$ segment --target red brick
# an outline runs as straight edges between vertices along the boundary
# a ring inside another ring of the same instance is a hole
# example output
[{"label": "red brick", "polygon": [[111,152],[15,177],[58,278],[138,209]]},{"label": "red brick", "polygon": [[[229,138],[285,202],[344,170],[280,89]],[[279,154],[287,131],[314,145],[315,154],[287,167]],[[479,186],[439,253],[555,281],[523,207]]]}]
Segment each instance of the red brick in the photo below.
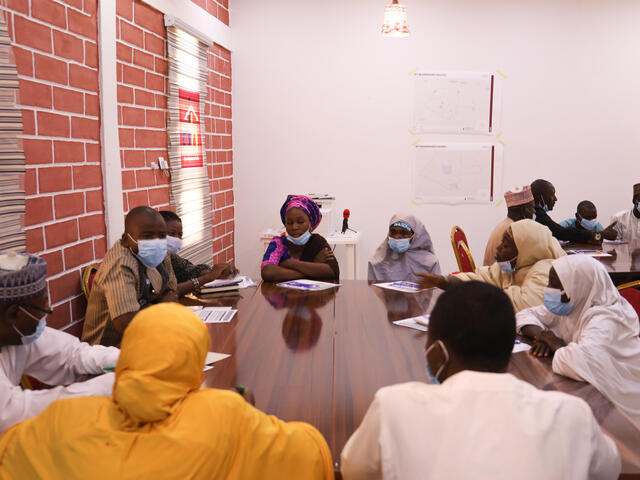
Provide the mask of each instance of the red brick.
[{"label": "red brick", "polygon": [[95,187],[102,187],[102,174],[100,165],[82,165],[73,167],[73,180],[75,189],[79,189]]},{"label": "red brick", "polygon": [[19,102],[23,105],[29,105],[46,108],[51,108],[52,104],[52,91],[51,86],[40,83],[22,79],[19,79]]},{"label": "red brick", "polygon": [[122,72],[123,68],[123,64],[119,62],[118,61],[116,68],[117,78],[117,82],[122,82],[123,73]]},{"label": "red brick", "polygon": [[133,103],[133,89],[122,85],[117,85],[117,97],[118,103]]},{"label": "red brick", "polygon": [[54,54],[59,57],[70,59],[78,62],[82,62],[84,57],[83,46],[83,41],[76,37],[57,30],[53,30],[53,36]]},{"label": "red brick", "polygon": [[14,15],[15,40],[18,44],[34,48],[45,52],[52,53],[51,29],[50,27],[39,24],[18,15]]},{"label": "red brick", "polygon": [[134,208],[138,206],[148,206],[148,199],[147,190],[143,190],[139,191],[127,192],[129,210]]},{"label": "red brick", "polygon": [[[85,316],[86,312],[87,305],[87,301],[83,294],[72,299],[70,303],[71,309],[71,317],[74,322],[81,319]],[[79,338],[82,334],[83,322],[77,322],[67,328],[64,329],[65,332],[71,335],[75,336]]]},{"label": "red brick", "polygon": [[9,9],[23,13],[29,15],[29,3],[24,0],[6,0],[3,4]]},{"label": "red brick", "polygon": [[75,192],[73,193],[56,195],[54,198],[54,208],[56,219],[79,215],[84,213],[84,194],[81,192]]},{"label": "red brick", "polygon": [[155,206],[167,204],[169,203],[169,191],[168,187],[163,187],[159,188],[150,189],[148,192],[150,205]]},{"label": "red brick", "polygon": [[[79,269],[71,272],[54,279],[49,280],[50,302],[53,303],[59,302],[76,294],[81,291],[80,276]],[[65,303],[67,309],[68,311],[68,303]]]},{"label": "red brick", "polygon": [[164,113],[163,111],[153,110],[146,110],[146,127],[153,127],[164,128],[166,127]]},{"label": "red brick", "polygon": [[228,26],[229,24],[229,11],[223,8],[218,8],[218,13],[217,18],[226,25]]},{"label": "red brick", "polygon": [[25,157],[25,165],[44,164],[48,164],[52,163],[52,149],[51,140],[46,140],[29,138],[25,138],[23,141],[23,149]]},{"label": "red brick", "polygon": [[[124,212],[130,211],[129,210],[127,193],[123,193],[123,202]],[[124,221],[124,216],[123,219]]]},{"label": "red brick", "polygon": [[154,57],[150,54],[138,49],[133,49],[133,63],[139,66],[144,68],[153,70],[154,66]]},{"label": "red brick", "polygon": [[126,42],[137,46],[144,49],[143,31],[139,28],[123,21],[120,21],[120,27],[121,33],[120,38]]},{"label": "red brick", "polygon": [[45,226],[45,232],[46,244],[48,249],[71,243],[78,240],[77,223],[76,219],[60,222]]},{"label": "red brick", "polygon": [[125,65],[123,67],[123,83],[135,85],[145,87],[145,71],[136,67]]},{"label": "red brick", "polygon": [[35,74],[36,78],[42,79],[61,84],[66,85],[68,81],[67,70],[67,66],[66,62],[50,57],[36,53],[34,54]]},{"label": "red brick", "polygon": [[43,229],[41,227],[25,230],[26,244],[26,251],[30,253],[36,253],[40,252],[44,250],[44,246]]},{"label": "red brick", "polygon": [[134,20],[133,19],[133,0],[117,0],[116,7],[116,11],[117,15],[125,18],[130,21]]},{"label": "red brick", "polygon": [[96,13],[97,9],[97,0],[84,0],[83,9],[85,12],[92,15]]},{"label": "red brick", "polygon": [[135,172],[132,170],[126,170],[122,172],[122,182],[123,190],[132,190],[136,188]]},{"label": "red brick", "polygon": [[154,107],[155,105],[155,98],[154,94],[142,90],[136,89],[135,92],[135,105]]},{"label": "red brick", "polygon": [[56,163],[81,162],[85,162],[84,149],[84,144],[81,142],[59,141],[57,139],[54,143],[54,155]]},{"label": "red brick", "polygon": [[141,168],[146,166],[145,159],[145,152],[142,150],[125,150],[124,153],[124,164],[126,168]]},{"label": "red brick", "polygon": [[168,62],[156,56],[155,61],[155,72],[160,74],[167,75],[168,73]]},{"label": "red brick", "polygon": [[148,170],[144,169],[145,170],[138,170],[134,173],[136,173],[136,181],[138,188],[144,187],[155,186],[156,183],[154,173],[152,170]]},{"label": "red brick", "polygon": [[94,258],[97,260],[101,260],[103,259],[107,249],[106,248],[106,241],[105,237],[101,237],[97,239],[94,239]]},{"label": "red brick", "polygon": [[48,196],[37,196],[39,197],[25,199],[25,226],[35,225],[49,221],[53,219],[52,199]]},{"label": "red brick", "polygon": [[164,40],[152,34],[145,32],[144,34],[145,50],[154,54],[164,57],[165,53]]},{"label": "red brick", "polygon": [[153,32],[162,37],[166,37],[166,31],[164,25],[163,15],[162,13],[147,5],[140,2],[134,2],[134,22],[144,28]]},{"label": "red brick", "polygon": [[85,64],[90,67],[94,68],[98,68],[98,54],[97,43],[90,41],[85,41],[84,45],[85,51]]},{"label": "red brick", "polygon": [[26,170],[24,174],[24,191],[26,195],[33,195],[37,194],[37,170],[32,168]]},{"label": "red brick", "polygon": [[219,116],[224,117],[222,118],[230,119],[232,118],[231,113],[231,108],[226,107],[222,107],[224,108],[221,108],[221,112]]},{"label": "red brick", "polygon": [[22,117],[23,133],[26,135],[35,135],[35,115],[33,110],[27,110],[23,108],[21,114],[22,112]]},{"label": "red brick", "polygon": [[81,117],[71,117],[71,130],[73,138],[82,138],[95,140],[99,140],[100,136],[99,124],[99,120],[97,120]]},{"label": "red brick", "polygon": [[146,75],[146,86],[148,89],[163,92],[165,91],[165,79],[163,76],[147,72]]},{"label": "red brick", "polygon": [[120,128],[119,131],[119,142],[121,148],[134,147],[134,129]]},{"label": "red brick", "polygon": [[163,93],[161,94],[156,94],[155,97],[155,106],[158,108],[162,109],[166,109],[167,107],[167,96]]},{"label": "red brick", "polygon": [[40,257],[46,261],[47,265],[47,276],[52,276],[56,275],[60,273],[64,270],[62,252],[58,250],[45,254],[41,254]]},{"label": "red brick", "polygon": [[79,10],[81,10],[83,5],[83,1],[81,0],[65,0],[65,2],[66,4],[75,8]]},{"label": "red brick", "polygon": [[87,15],[68,8],[68,14],[69,30],[73,32],[95,40],[97,37],[97,30],[96,15]]},{"label": "red brick", "polygon": [[149,148],[166,147],[167,143],[167,136],[165,131],[161,131],[147,130],[138,129],[135,133],[135,140],[137,148]]},{"label": "red brick", "polygon": [[118,41],[116,45],[116,49],[117,59],[128,63],[132,63],[132,55],[133,49],[123,43]]},{"label": "red brick", "polygon": [[68,270],[93,260],[93,241],[88,241],[64,249],[65,268]]},{"label": "red brick", "polygon": [[101,162],[101,151],[99,143],[85,143],[85,157],[88,162]]},{"label": "red brick", "polygon": [[168,158],[168,154],[166,148],[164,149],[155,150],[151,149],[146,149],[145,152],[146,161],[146,165],[150,167],[152,163],[158,163],[158,156],[162,156],[166,159]]},{"label": "red brick", "polygon": [[71,174],[71,167],[43,167],[38,169],[39,185],[39,193],[47,193],[68,190],[72,189]]},{"label": "red brick", "polygon": [[[70,314],[69,302],[65,302],[54,307],[52,307],[53,313],[47,316],[47,326],[57,329],[62,329],[68,325],[69,325],[71,319]],[[53,302],[50,297],[50,302]],[[51,285],[49,288],[51,289]]]},{"label": "red brick", "polygon": [[206,0],[192,0],[193,3],[202,8],[205,10],[206,10]]},{"label": "red brick", "polygon": [[122,108],[123,117],[123,125],[145,126],[145,110],[140,108],[132,107],[126,107],[126,106]]},{"label": "red brick", "polygon": [[18,73],[18,74],[28,76],[33,76],[33,62],[32,53],[15,45],[12,45],[12,50],[14,54],[14,59]]},{"label": "red brick", "polygon": [[81,66],[73,64],[69,64],[69,84],[74,87],[97,92],[98,88],[98,76],[97,71]]},{"label": "red brick", "polygon": [[98,190],[86,191],[85,194],[86,212],[99,211],[103,211],[103,200],[102,189]]},{"label": "red brick", "polygon": [[99,98],[98,95],[94,95],[86,93],[84,96],[85,108],[84,114],[94,116],[99,116],[100,112]]},{"label": "red brick", "polygon": [[64,29],[66,28],[66,20],[65,7],[58,3],[48,0],[31,0],[31,13],[34,18],[41,20],[45,23],[52,24]]},{"label": "red brick", "polygon": [[231,220],[234,216],[234,208],[235,207],[231,206],[222,210],[222,220],[225,221]]},{"label": "red brick", "polygon": [[54,105],[54,109],[69,112],[80,113],[84,113],[84,97],[82,93],[76,91],[58,87],[54,87],[53,91]]},{"label": "red brick", "polygon": [[[233,187],[233,180],[230,178],[220,179],[220,190],[223,191],[231,190]],[[229,202],[227,203],[231,203],[233,202]]]},{"label": "red brick", "polygon": [[224,169],[223,176],[229,176],[233,175],[233,165],[231,164],[227,164],[229,165],[223,165]]},{"label": "red brick", "polygon": [[41,111],[37,113],[38,131],[38,135],[68,137],[69,135],[69,118],[65,115],[60,115]]}]

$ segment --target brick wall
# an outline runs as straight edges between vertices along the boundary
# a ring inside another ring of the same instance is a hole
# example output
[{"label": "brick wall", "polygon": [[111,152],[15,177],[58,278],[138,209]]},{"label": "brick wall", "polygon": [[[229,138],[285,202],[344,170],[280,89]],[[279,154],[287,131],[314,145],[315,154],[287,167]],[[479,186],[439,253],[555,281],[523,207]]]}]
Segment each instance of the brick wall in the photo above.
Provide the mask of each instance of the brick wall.
[{"label": "brick wall", "polygon": [[[22,109],[24,129],[23,142],[27,168],[25,178],[26,204],[25,225],[27,251],[42,255],[48,262],[49,297],[54,313],[48,320],[52,326],[79,331],[86,306],[81,290],[80,277],[82,268],[103,258],[106,249],[100,157],[100,120],[98,90],[97,0],[0,0],[0,7],[7,22],[20,81],[18,106]],[[169,203],[168,178],[149,167],[160,155],[168,160],[166,131],[167,79],[166,36],[162,14],[138,0],[117,0],[117,51],[118,111],[125,212],[139,204],[165,209]],[[205,138],[212,196],[214,255],[215,261],[229,261],[234,259],[233,240],[234,216],[232,147],[231,142],[231,76],[230,53],[215,44],[209,51],[209,90],[205,108]],[[229,24],[228,1],[199,0],[194,3]]]},{"label": "brick wall", "polygon": [[96,0],[6,0],[0,3],[8,27],[19,77],[18,105],[23,109],[23,144],[26,165],[25,184],[26,201],[25,226],[27,251],[42,255],[48,261],[49,299],[55,313],[47,319],[51,325],[60,328],[83,316],[85,305],[80,289],[81,268],[102,258],[106,249],[100,157]]}]

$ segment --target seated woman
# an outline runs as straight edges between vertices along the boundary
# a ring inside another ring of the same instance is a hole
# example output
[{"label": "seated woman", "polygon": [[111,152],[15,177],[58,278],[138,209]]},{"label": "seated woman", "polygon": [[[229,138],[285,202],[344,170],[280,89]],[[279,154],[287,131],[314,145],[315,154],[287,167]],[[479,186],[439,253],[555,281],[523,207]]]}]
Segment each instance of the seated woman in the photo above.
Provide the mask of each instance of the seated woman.
[{"label": "seated woman", "polygon": [[308,197],[300,195],[289,195],[280,210],[281,219],[286,229],[286,233],[278,237],[274,237],[268,246],[261,265],[261,274],[264,281],[276,282],[293,280],[305,278],[312,279],[339,279],[339,267],[331,249],[325,239],[320,235],[311,233],[320,223],[322,216],[318,205]]},{"label": "seated woman", "polygon": [[534,340],[530,353],[537,357],[553,356],[552,368],[555,373],[592,384],[640,426],[640,345],[638,316],[633,308],[619,293],[613,284],[604,266],[593,258],[581,255],[572,255],[555,260],[550,271],[548,285],[544,295],[544,305],[528,309],[518,313],[516,317],[518,332]]},{"label": "seated woman", "polygon": [[418,275],[422,276],[421,288],[438,287],[444,289],[464,281],[473,280],[487,282],[504,290],[511,300],[516,312],[542,304],[543,300],[543,292],[548,280],[548,276],[552,260],[566,255],[549,229],[545,226],[529,219],[525,219],[512,223],[506,230],[501,244],[497,247],[496,256],[496,262],[490,266],[484,266],[477,268],[475,272],[460,273],[446,277],[426,273]]},{"label": "seated woman", "polygon": [[181,219],[178,215],[171,211],[161,211],[159,212],[165,221],[167,228],[167,249],[170,254],[171,261],[178,285],[177,290],[178,296],[183,296],[191,292],[198,292],[201,286],[216,279],[228,277],[237,273],[233,265],[229,264],[214,264],[213,268],[203,264],[195,265],[188,260],[177,255],[182,246],[182,240],[183,232]]},{"label": "seated woman", "polygon": [[368,280],[379,282],[402,281],[418,282],[422,278],[418,276],[418,272],[425,272],[433,274],[440,274],[440,268],[438,260],[434,252],[431,238],[422,222],[412,215],[408,214],[394,214],[389,223],[388,237],[378,248],[369,262],[368,267]]}]

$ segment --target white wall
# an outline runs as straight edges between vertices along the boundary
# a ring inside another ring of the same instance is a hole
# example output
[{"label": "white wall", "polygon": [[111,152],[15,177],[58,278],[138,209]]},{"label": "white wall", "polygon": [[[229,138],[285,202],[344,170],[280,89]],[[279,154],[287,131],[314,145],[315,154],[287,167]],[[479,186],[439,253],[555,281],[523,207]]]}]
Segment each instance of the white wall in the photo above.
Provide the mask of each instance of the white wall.
[{"label": "white wall", "polygon": [[406,0],[412,36],[406,39],[385,39],[379,33],[386,0],[270,0],[232,0],[233,46],[233,100],[236,203],[236,258],[240,269],[257,277],[262,248],[256,236],[263,228],[279,225],[278,210],[287,193],[328,192],[337,195],[336,210],[351,209],[353,225],[365,234],[359,250],[359,276],[366,279],[366,262],[386,234],[387,221],[395,211],[409,211],[421,217],[430,232],[444,272],[457,270],[449,239],[452,224],[463,226],[470,240],[472,253],[481,262],[487,237],[495,224],[505,215],[505,206],[416,206],[411,203],[411,170],[414,138],[407,132],[412,120],[412,86],[408,73],[418,67],[425,70],[504,71],[502,103],[502,139],[505,144],[504,189],[544,176],[556,185],[559,201],[551,215],[558,221],[572,215],[579,200],[590,199],[598,205],[602,224],[616,211],[631,206],[632,183],[640,181],[639,149],[640,145],[640,2],[633,0],[492,0]]}]

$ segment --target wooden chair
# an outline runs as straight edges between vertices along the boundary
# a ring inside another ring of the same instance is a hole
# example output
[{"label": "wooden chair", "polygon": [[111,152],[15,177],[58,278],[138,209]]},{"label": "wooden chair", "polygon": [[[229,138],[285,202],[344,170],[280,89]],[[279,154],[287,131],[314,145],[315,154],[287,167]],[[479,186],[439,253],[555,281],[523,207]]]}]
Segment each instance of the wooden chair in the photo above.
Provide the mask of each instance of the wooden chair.
[{"label": "wooden chair", "polygon": [[98,270],[100,263],[95,263],[84,268],[82,272],[82,279],[81,277],[82,285],[82,289],[85,297],[88,301],[94,278]]},{"label": "wooden chair", "polygon": [[451,241],[458,266],[460,272],[474,272],[476,269],[475,263],[471,254],[466,236],[463,230],[458,226],[453,226],[451,233]]},{"label": "wooden chair", "polygon": [[617,287],[621,296],[627,300],[635,310],[640,320],[640,290],[637,288],[640,287],[640,280],[624,283],[618,286]]}]

